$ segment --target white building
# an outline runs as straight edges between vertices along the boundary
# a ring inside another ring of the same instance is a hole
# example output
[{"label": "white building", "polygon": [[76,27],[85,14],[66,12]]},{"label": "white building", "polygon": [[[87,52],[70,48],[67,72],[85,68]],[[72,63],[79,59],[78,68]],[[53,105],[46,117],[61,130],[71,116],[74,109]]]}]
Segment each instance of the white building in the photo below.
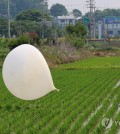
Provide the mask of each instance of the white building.
[{"label": "white building", "polygon": [[106,34],[110,37],[117,37],[115,36],[119,37],[120,35],[120,18],[111,17],[108,17],[104,18],[104,26],[105,34]]},{"label": "white building", "polygon": [[57,17],[58,23],[59,25],[65,27],[63,26],[71,25],[75,25],[76,21],[76,18],[73,16],[59,16]]}]

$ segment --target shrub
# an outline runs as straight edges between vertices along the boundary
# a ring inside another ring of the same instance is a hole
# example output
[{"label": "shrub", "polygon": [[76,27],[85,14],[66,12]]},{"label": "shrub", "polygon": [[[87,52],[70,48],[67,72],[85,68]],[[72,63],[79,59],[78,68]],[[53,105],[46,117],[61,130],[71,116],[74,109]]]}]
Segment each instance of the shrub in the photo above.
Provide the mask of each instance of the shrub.
[{"label": "shrub", "polygon": [[14,38],[10,39],[9,46],[10,51],[11,50],[22,44],[29,44],[30,42],[30,38],[26,35],[22,35],[18,38]]},{"label": "shrub", "polygon": [[25,44],[31,43],[30,42],[30,38],[26,35],[22,35],[18,38],[17,43],[18,41],[18,45]]},{"label": "shrub", "polygon": [[75,26],[71,25],[69,25],[66,27],[66,31],[68,35],[74,35],[75,33],[76,37],[86,37],[87,33],[87,31],[86,27],[82,24],[78,22],[78,23],[75,24]]},{"label": "shrub", "polygon": [[81,48],[85,46],[86,42],[84,38],[75,36],[76,35],[69,35],[68,37],[67,35],[66,41],[73,45],[73,46],[77,48]]},{"label": "shrub", "polygon": [[0,38],[0,49],[5,48],[9,47],[8,46],[8,40],[5,38]]},{"label": "shrub", "polygon": [[9,43],[9,49],[11,50],[18,46],[17,39],[16,38],[12,38]]},{"label": "shrub", "polygon": [[75,26],[71,25],[70,25],[66,27],[67,37],[67,41],[69,41],[69,43],[73,45],[77,48],[83,47],[86,43],[85,37],[86,38],[87,31],[86,27],[82,24],[78,22],[78,23],[75,24]]}]

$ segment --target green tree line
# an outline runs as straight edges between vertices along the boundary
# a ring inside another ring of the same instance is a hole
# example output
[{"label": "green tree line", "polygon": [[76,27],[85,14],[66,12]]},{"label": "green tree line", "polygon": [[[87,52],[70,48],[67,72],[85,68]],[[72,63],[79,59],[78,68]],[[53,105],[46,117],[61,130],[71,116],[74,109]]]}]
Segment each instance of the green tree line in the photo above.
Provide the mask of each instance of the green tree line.
[{"label": "green tree line", "polygon": [[[103,11],[101,10],[96,10],[94,16],[95,14],[96,21],[102,20],[103,18],[108,17],[120,17],[120,9],[104,9]],[[88,17],[89,17],[90,13],[89,12],[84,15]]]},{"label": "green tree line", "polygon": [[[42,8],[44,5],[44,9],[47,13],[48,9],[48,8],[45,2],[43,5],[43,1],[45,0],[10,0],[10,11],[11,17],[15,17],[16,15],[17,14],[22,11],[25,10],[31,9],[35,9],[42,10]],[[8,0],[0,0],[0,15],[3,16],[7,16],[7,8]]]}]

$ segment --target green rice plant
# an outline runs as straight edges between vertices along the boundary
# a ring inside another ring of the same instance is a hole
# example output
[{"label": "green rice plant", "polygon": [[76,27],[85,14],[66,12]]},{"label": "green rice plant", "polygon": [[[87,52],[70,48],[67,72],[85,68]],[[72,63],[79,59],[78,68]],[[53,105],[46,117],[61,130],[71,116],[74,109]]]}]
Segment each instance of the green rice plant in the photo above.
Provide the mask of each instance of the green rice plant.
[{"label": "green rice plant", "polygon": [[[52,74],[55,85],[61,91],[57,92],[52,92],[46,96],[40,99],[33,101],[26,101],[20,100],[13,96],[6,88],[2,79],[2,73],[0,76],[0,133],[22,133],[27,134],[25,133],[32,134],[30,133],[51,134],[56,133],[58,134],[62,133],[63,134],[78,134],[76,133],[85,134],[92,133],[99,134],[99,133],[103,134],[105,131],[101,124],[102,119],[107,116],[112,118],[115,120],[120,120],[119,113],[116,114],[117,110],[117,104],[120,103],[120,94],[119,87],[115,89],[114,88],[120,77],[119,61],[119,57],[104,57],[100,58],[94,57],[96,58],[90,58],[73,63],[69,64],[61,65],[54,69],[51,69]],[[119,127],[114,125],[109,129],[109,133],[113,134],[118,131]],[[112,101],[113,105],[111,108],[110,106]],[[116,95],[116,100],[113,99]]]}]

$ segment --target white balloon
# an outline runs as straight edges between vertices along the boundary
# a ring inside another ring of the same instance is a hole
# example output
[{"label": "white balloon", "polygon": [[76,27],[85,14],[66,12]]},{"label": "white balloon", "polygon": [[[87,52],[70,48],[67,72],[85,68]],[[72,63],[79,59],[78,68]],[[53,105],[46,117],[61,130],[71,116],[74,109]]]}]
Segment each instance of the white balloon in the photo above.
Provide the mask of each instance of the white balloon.
[{"label": "white balloon", "polygon": [[3,79],[9,91],[15,96],[21,99],[26,100],[34,100],[42,97],[54,90],[56,90],[56,88],[54,86],[50,71],[48,66],[43,56],[39,50],[33,46],[28,44],[24,44],[24,45],[19,46],[10,52],[6,58],[3,65],[3,69],[2,73],[3,75]]}]

